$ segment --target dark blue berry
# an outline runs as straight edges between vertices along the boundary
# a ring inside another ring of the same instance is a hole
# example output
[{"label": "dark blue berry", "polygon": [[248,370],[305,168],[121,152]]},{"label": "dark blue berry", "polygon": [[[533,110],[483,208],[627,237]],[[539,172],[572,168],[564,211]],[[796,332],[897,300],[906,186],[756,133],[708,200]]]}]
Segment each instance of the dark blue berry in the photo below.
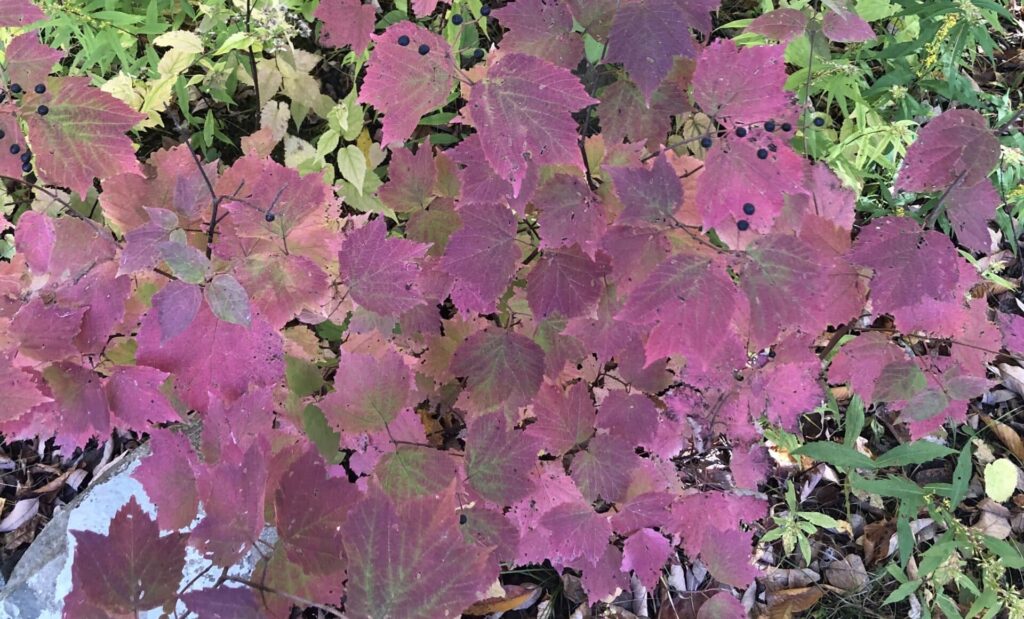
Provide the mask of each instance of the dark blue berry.
[{"label": "dark blue berry", "polygon": [[31,158],[31,153],[30,151],[26,151],[20,155],[20,158],[23,163],[27,163]]},{"label": "dark blue berry", "polygon": [[1,128],[0,130],[0,139],[2,139],[5,137],[5,133]]},{"label": "dark blue berry", "polygon": [[757,157],[762,160],[767,159],[769,152],[767,149],[762,148],[757,151]]},{"label": "dark blue berry", "polygon": [[48,114],[49,110],[48,106],[44,105],[39,105],[37,108],[37,113],[40,115],[44,116]]},{"label": "dark blue berry", "polygon": [[756,207],[751,203],[745,203],[742,208],[744,213],[749,216],[751,216],[755,213]]},{"label": "dark blue berry", "polygon": [[738,137],[742,138],[746,136],[747,134],[747,129],[743,127],[738,127],[735,131],[735,135]]},{"label": "dark blue berry", "polygon": [[44,84],[40,83],[40,84],[35,85],[34,90],[37,94],[41,94],[45,93],[46,89],[46,87]]},{"label": "dark blue berry", "polygon": [[267,212],[265,215],[265,221],[269,222],[273,222],[276,218],[275,214],[271,212]]},{"label": "dark blue berry", "polygon": [[481,15],[485,16],[489,16],[491,12],[491,7],[486,5],[485,5],[481,7],[480,11]]},{"label": "dark blue berry", "polygon": [[788,132],[792,130],[792,126],[790,123],[786,122],[781,125],[781,129],[785,132]]},{"label": "dark blue berry", "polygon": [[0,92],[0,103],[1,103],[5,100],[6,96],[6,92]]},{"label": "dark blue berry", "polygon": [[741,231],[745,231],[749,229],[750,225],[748,221],[746,220],[739,220],[737,223],[737,228]]},{"label": "dark blue berry", "polygon": [[464,525],[468,522],[468,518],[465,514],[461,514],[460,513],[459,520],[460,525]]},{"label": "dark blue berry", "polygon": [[455,25],[461,25],[463,22],[463,18],[461,14],[457,14],[452,17],[451,22]]},{"label": "dark blue berry", "polygon": [[711,148],[713,143],[712,138],[706,136],[701,138],[700,143],[701,146],[706,149]]},{"label": "dark blue berry", "polygon": [[818,127],[820,127],[824,126],[825,122],[824,118],[818,117],[813,120],[813,124]]},{"label": "dark blue berry", "polygon": [[764,129],[769,132],[774,132],[776,128],[776,124],[773,120],[769,120],[764,123]]},{"label": "dark blue berry", "polygon": [[22,88],[20,84],[16,83],[15,83],[10,86],[10,91],[13,93],[18,94],[22,92]]},{"label": "dark blue berry", "polygon": [[19,153],[21,149],[19,145],[17,144],[12,144],[9,149],[10,153],[13,154],[17,154]]},{"label": "dark blue berry", "polygon": [[485,53],[483,49],[481,48],[477,48],[473,53],[474,58],[478,60],[482,59],[484,57]]},{"label": "dark blue berry", "polygon": [[400,46],[405,46],[409,45],[410,41],[410,38],[406,35],[400,35],[397,41]]},{"label": "dark blue berry", "polygon": [[429,45],[425,44],[421,44],[418,49],[418,53],[421,55],[425,55],[429,53],[430,49]]},{"label": "dark blue berry", "polygon": [[768,353],[769,358],[775,358],[777,355],[776,351],[772,350],[771,349]]},{"label": "dark blue berry", "polygon": [[32,169],[32,164],[28,162],[26,162],[22,164],[21,168],[24,173],[29,173]]}]

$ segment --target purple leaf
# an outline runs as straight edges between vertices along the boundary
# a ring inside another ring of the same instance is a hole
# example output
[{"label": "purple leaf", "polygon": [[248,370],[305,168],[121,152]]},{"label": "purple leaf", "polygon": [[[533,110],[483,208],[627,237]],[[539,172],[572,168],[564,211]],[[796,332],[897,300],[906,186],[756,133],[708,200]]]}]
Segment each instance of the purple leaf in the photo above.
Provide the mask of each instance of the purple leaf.
[{"label": "purple leaf", "polygon": [[596,262],[588,257],[576,246],[567,250],[550,251],[545,252],[527,277],[527,297],[531,311],[536,319],[545,319],[553,315],[565,318],[571,318],[584,313],[595,305],[600,297],[603,289],[603,277],[610,272],[606,261]]},{"label": "purple leaf", "polygon": [[570,113],[598,102],[588,95],[577,77],[567,70],[535,56],[514,53],[503,57],[490,68],[485,79],[473,86],[464,111],[478,131],[485,157],[497,175],[511,184],[513,197],[519,196],[529,166],[565,164],[583,170],[584,166],[578,144],[577,124]]},{"label": "purple leaf", "polygon": [[458,211],[463,223],[462,228],[452,235],[441,262],[441,268],[455,279],[451,298],[461,311],[485,313],[494,311],[497,299],[506,289],[516,269],[521,252],[515,242],[516,234],[516,217],[507,207],[481,204],[464,207]]},{"label": "purple leaf", "polygon": [[210,463],[197,470],[198,489],[205,516],[192,532],[191,541],[203,555],[217,565],[226,567],[234,564],[248,551],[264,527],[264,503],[267,475],[267,448],[262,441],[255,441],[245,452],[233,445],[227,445],[219,462],[215,464]]},{"label": "purple leaf", "polygon": [[231,587],[222,585],[215,588],[201,589],[187,592],[182,595],[181,599],[189,610],[197,615],[197,619],[263,619],[266,615],[261,607],[255,591],[245,586]]},{"label": "purple leaf", "polygon": [[621,63],[629,73],[631,79],[641,90],[648,101],[671,68],[675,57],[682,56],[693,58],[699,56],[698,47],[688,32],[693,29],[705,35],[709,34],[712,27],[710,12],[717,10],[721,0],[698,0],[683,2],[676,0],[629,0],[622,3],[615,14],[609,38],[606,60],[613,63]]},{"label": "purple leaf", "polygon": [[488,328],[469,337],[455,350],[451,364],[451,371],[455,376],[466,377],[470,398],[481,410],[488,410],[499,406],[514,407],[523,405],[530,401],[539,389],[544,373],[544,352],[536,343],[520,334],[497,328]]},{"label": "purple leaf", "polygon": [[17,27],[26,25],[41,20],[46,19],[46,15],[36,6],[27,0],[3,0],[0,4],[0,27]]},{"label": "purple leaf", "polygon": [[743,604],[727,591],[721,591],[713,596],[701,605],[697,615],[696,619],[742,619],[749,616]]},{"label": "purple leaf", "polygon": [[419,286],[420,270],[418,260],[424,256],[430,246],[387,235],[386,223],[380,217],[349,234],[339,254],[340,270],[354,301],[367,309],[384,315],[395,316],[416,306],[424,300]]},{"label": "purple leaf", "polygon": [[581,557],[591,563],[596,563],[605,551],[612,529],[606,516],[597,513],[586,503],[575,501],[561,504],[545,513],[539,522],[549,533],[549,547],[547,551],[548,556],[566,561]]},{"label": "purple leaf", "polygon": [[625,498],[633,470],[639,462],[633,448],[620,437],[609,435],[599,435],[590,440],[586,450],[578,452],[573,458],[570,474],[585,498],[590,501],[595,501],[600,498],[609,502],[618,502]]},{"label": "purple leaf", "polygon": [[142,484],[151,501],[156,505],[157,521],[162,530],[176,530],[188,526],[196,517],[198,505],[198,493],[195,476],[190,462],[194,459],[193,450],[186,435],[159,428],[150,429],[150,455],[143,459],[138,467],[131,475]]},{"label": "purple leaf", "polygon": [[529,54],[549,61],[570,70],[574,70],[583,56],[583,38],[573,30],[573,16],[564,0],[518,0],[492,12],[493,16],[499,20],[502,26],[508,29],[501,40],[501,47],[504,52]]},{"label": "purple leaf", "polygon": [[832,41],[841,43],[864,42],[875,39],[875,34],[869,23],[856,14],[852,9],[843,5],[848,3],[844,0],[840,2],[832,2],[833,8],[826,11],[822,24],[822,30],[826,37]]},{"label": "purple leaf", "polygon": [[986,178],[999,161],[1000,149],[998,140],[988,128],[985,120],[977,111],[966,109],[953,109],[945,112],[931,120],[920,132],[917,139],[907,151],[895,185],[896,190],[918,192],[944,190],[959,179],[962,184],[972,187]]},{"label": "purple leaf", "polygon": [[415,154],[406,148],[396,148],[392,152],[388,168],[389,181],[382,186],[378,193],[381,200],[396,212],[415,212],[427,207],[433,198],[433,190],[437,174],[433,156],[429,147],[425,145],[420,147]]},{"label": "purple leaf", "polygon": [[609,168],[609,173],[614,183],[615,190],[625,208],[616,222],[622,224],[650,223],[663,224],[671,221],[683,201],[683,186],[675,171],[668,161],[666,155],[657,157],[650,168],[614,167]]},{"label": "purple leaf", "polygon": [[110,412],[119,420],[125,423],[127,428],[139,430],[148,430],[150,424],[180,421],[180,417],[167,400],[160,388],[169,375],[154,368],[139,366],[117,366],[104,383],[104,389],[109,405]]},{"label": "purple leaf", "polygon": [[194,319],[202,303],[202,293],[199,286],[172,279],[153,298],[153,307],[156,313],[159,326],[161,343],[173,338],[187,329]]},{"label": "purple leaf", "polygon": [[609,434],[618,437],[633,445],[646,445],[652,440],[656,432],[659,416],[653,402],[647,396],[613,389],[601,404],[597,417],[597,426],[608,430]]},{"label": "purple leaf", "polygon": [[0,390],[4,395],[4,406],[0,420],[7,421],[20,417],[36,406],[51,401],[51,398],[47,396],[39,389],[34,376],[20,367],[15,366],[12,362],[15,352],[0,352]]},{"label": "purple leaf", "polygon": [[577,244],[586,251],[598,241],[606,226],[606,222],[603,210],[598,198],[590,189],[584,180],[564,174],[559,174],[544,182],[533,197],[540,210],[538,217],[541,236],[540,245],[541,250],[572,246]]}]

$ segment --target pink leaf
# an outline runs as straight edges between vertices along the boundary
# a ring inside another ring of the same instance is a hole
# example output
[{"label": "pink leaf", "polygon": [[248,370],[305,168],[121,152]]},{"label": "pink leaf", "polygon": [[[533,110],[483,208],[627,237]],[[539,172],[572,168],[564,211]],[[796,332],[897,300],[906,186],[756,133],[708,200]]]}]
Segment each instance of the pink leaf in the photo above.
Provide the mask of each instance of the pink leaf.
[{"label": "pink leaf", "polygon": [[606,227],[604,212],[597,196],[590,190],[585,181],[570,175],[558,174],[544,183],[535,194],[534,201],[540,208],[538,218],[541,234],[540,246],[541,250],[572,246],[577,244],[586,251],[596,243]]},{"label": "pink leaf", "polygon": [[264,525],[264,502],[267,473],[267,459],[266,448],[262,441],[256,441],[244,452],[234,445],[227,445],[219,462],[197,469],[199,495],[206,515],[192,532],[192,542],[204,556],[219,566],[230,566],[239,560],[249,549],[260,534]]},{"label": "pink leaf", "polygon": [[44,409],[48,408],[57,414],[55,426],[59,429],[58,436],[61,442],[82,445],[92,436],[106,436],[110,430],[110,414],[106,397],[102,389],[101,379],[93,370],[68,362],[60,362],[47,367],[42,373],[54,401],[43,405]]},{"label": "pink leaf", "polygon": [[349,512],[343,531],[344,547],[349,559],[346,611],[354,616],[401,617],[407,619],[428,619],[456,615],[481,597],[498,575],[497,564],[490,559],[490,551],[465,541],[459,529],[453,488],[434,497],[393,503],[378,491],[373,490]]},{"label": "pink leaf", "polygon": [[0,4],[0,27],[17,27],[26,25],[41,20],[46,19],[46,15],[36,6],[27,0],[3,0]]},{"label": "pink leaf", "polygon": [[530,308],[536,318],[545,319],[553,315],[568,318],[583,314],[597,303],[603,289],[603,278],[609,271],[607,261],[596,262],[582,253],[577,246],[566,250],[551,251],[545,252],[527,277],[527,297]]},{"label": "pink leaf", "polygon": [[[432,32],[409,21],[400,21],[381,33],[371,37],[376,44],[359,96],[359,102],[371,105],[384,114],[382,144],[386,145],[403,141],[410,137],[423,115],[445,104],[455,82],[452,50],[445,40]],[[399,37],[408,37],[410,42],[404,46],[399,44]],[[423,44],[430,50],[426,55],[420,55],[419,50]]]},{"label": "pink leaf", "polygon": [[10,84],[16,83],[22,86],[25,92],[33,92],[36,84],[45,83],[54,65],[63,57],[65,53],[40,43],[37,33],[27,32],[12,39],[6,48],[7,66],[7,78]]},{"label": "pink leaf", "polygon": [[697,614],[697,619],[745,619],[748,615],[746,609],[733,595],[725,591],[716,594],[702,604]]},{"label": "pink leaf", "polygon": [[157,428],[150,431],[150,455],[143,459],[138,467],[131,475],[143,485],[147,495],[157,508],[157,521],[162,530],[175,530],[188,526],[196,517],[198,505],[198,493],[195,476],[190,464],[194,459],[193,450],[187,436],[167,430]]},{"label": "pink leaf", "polygon": [[508,53],[524,53],[541,58],[570,70],[574,70],[583,56],[583,41],[581,36],[573,30],[573,19],[568,6],[563,0],[518,0],[494,11],[493,16],[499,20],[502,26],[508,29],[501,41],[501,49]]},{"label": "pink leaf", "polygon": [[349,511],[358,499],[358,491],[347,479],[328,476],[325,464],[312,446],[290,466],[279,479],[274,498],[274,505],[277,529],[289,559],[308,573],[328,574],[336,571],[344,556],[341,530]]},{"label": "pink leaf", "polygon": [[856,14],[852,9],[836,5],[835,9],[826,11],[822,24],[822,30],[827,38],[834,42],[846,43],[871,41],[875,38],[875,34],[869,23]]},{"label": "pink leaf", "polygon": [[754,19],[748,27],[747,31],[756,33],[778,41],[782,43],[787,43],[804,32],[808,21],[806,15],[801,11],[796,9],[780,8],[763,14]]},{"label": "pink leaf", "polygon": [[623,554],[622,571],[628,573],[631,569],[643,585],[652,590],[657,584],[663,567],[672,551],[672,544],[661,534],[649,528],[643,528],[629,536],[624,543]]},{"label": "pink leaf", "polygon": [[907,151],[895,185],[896,190],[917,192],[945,190],[959,178],[962,184],[972,187],[986,178],[999,161],[1000,149],[998,140],[988,128],[985,120],[977,111],[966,109],[953,109],[945,112],[931,120],[920,132],[917,139]]},{"label": "pink leaf", "polygon": [[420,268],[417,261],[425,254],[429,246],[399,238],[388,238],[385,220],[378,218],[359,229],[349,234],[339,254],[341,273],[348,286],[353,300],[369,310],[386,315],[396,315],[414,307],[424,300],[419,284]]},{"label": "pink leaf", "polygon": [[19,418],[36,406],[52,400],[40,390],[33,375],[13,365],[12,360],[16,354],[13,350],[6,352],[0,352],[0,390],[4,395],[4,406],[0,420],[7,421]]},{"label": "pink leaf", "polygon": [[82,318],[88,308],[80,307],[67,307],[47,304],[37,296],[23,306],[13,318],[7,331],[20,343],[19,352],[31,358],[41,361],[55,361],[69,357],[76,353],[77,349],[74,345],[74,339],[81,331]]},{"label": "pink leaf", "polygon": [[369,43],[374,29],[375,19],[375,10],[372,4],[363,4],[358,0],[325,0],[319,4],[313,16],[325,23],[321,33],[320,43],[325,46],[334,47],[350,46],[355,54],[360,55],[364,52]]},{"label": "pink leaf", "polygon": [[465,110],[478,132],[485,157],[498,176],[512,184],[514,198],[520,193],[529,166],[563,164],[584,169],[578,144],[577,125],[570,114],[597,102],[588,95],[577,77],[565,69],[535,56],[514,53],[503,57],[490,68],[485,79],[472,87]]},{"label": "pink leaf", "polygon": [[612,530],[606,516],[597,513],[586,503],[575,501],[561,504],[547,512],[541,519],[541,524],[549,533],[549,543],[548,556],[566,561],[581,557],[591,563],[596,563],[603,554]]},{"label": "pink leaf", "polygon": [[1001,203],[1001,197],[990,180],[980,180],[976,185],[967,185],[961,182],[952,187],[946,197],[946,211],[955,232],[958,242],[974,251],[987,253],[993,245],[987,222],[995,218],[997,209]]},{"label": "pink leaf", "polygon": [[459,212],[463,223],[462,228],[451,236],[440,266],[455,280],[451,298],[459,309],[468,312],[488,313],[495,309],[497,298],[505,291],[516,269],[521,253],[515,242],[516,234],[516,218],[508,208],[496,205],[475,205],[463,207]]},{"label": "pink leaf", "polygon": [[671,68],[675,57],[682,56],[693,58],[698,56],[698,47],[688,32],[692,29],[708,35],[712,27],[710,12],[717,10],[721,0],[696,0],[689,2],[680,2],[676,0],[630,0],[623,3],[616,11],[609,38],[606,58],[608,62],[621,63],[629,73],[631,79],[640,89],[648,100]]},{"label": "pink leaf", "polygon": [[[45,94],[27,93],[20,104],[33,110],[26,118],[33,144],[34,163],[37,174],[44,183],[67,187],[84,197],[95,178],[105,179],[124,173],[142,174],[130,138],[123,134],[145,117],[112,96],[91,86],[87,77],[47,78]],[[50,112],[45,116],[34,113],[35,106],[46,103]]]},{"label": "pink leaf", "polygon": [[537,461],[538,448],[535,439],[524,433],[507,428],[504,412],[496,412],[475,419],[469,425],[466,438],[465,471],[468,484],[484,498],[498,505],[509,505],[527,496],[534,488],[523,480],[529,480],[528,473]]},{"label": "pink leaf", "polygon": [[256,255],[236,265],[235,274],[249,296],[252,303],[274,328],[280,328],[296,317],[305,309],[318,309],[329,291],[329,281],[326,273],[310,259],[299,255],[290,254],[283,256]]},{"label": "pink leaf", "polygon": [[396,212],[412,212],[421,210],[430,204],[437,175],[433,156],[429,147],[425,145],[419,148],[415,154],[406,148],[393,148],[388,168],[389,181],[378,191],[379,198]]},{"label": "pink leaf", "polygon": [[598,435],[589,442],[586,450],[578,452],[573,459],[570,473],[585,498],[590,501],[595,501],[600,498],[609,502],[618,502],[624,498],[630,481],[631,473],[639,461],[632,447],[619,437],[610,435]]},{"label": "pink leaf", "polygon": [[265,615],[255,592],[246,586],[230,587],[222,585],[215,588],[202,589],[190,591],[183,594],[181,598],[189,610],[196,614],[198,619],[263,619]]},{"label": "pink leaf", "polygon": [[514,407],[523,405],[530,401],[539,389],[543,377],[544,365],[544,352],[536,343],[520,334],[497,328],[488,328],[469,337],[456,350],[451,361],[451,370],[454,375],[466,378],[470,399],[484,411],[498,406]]},{"label": "pink leaf", "polygon": [[622,224],[650,223],[663,224],[672,220],[674,214],[683,202],[683,187],[675,171],[669,163],[665,155],[657,157],[650,168],[611,167],[609,173],[614,183],[616,193],[625,207],[618,220]]},{"label": "pink leaf", "polygon": [[653,403],[648,397],[637,393],[629,393],[619,390],[612,390],[601,404],[597,419],[598,427],[607,429],[610,435],[616,436],[633,445],[646,445],[654,438],[658,422],[658,412]]},{"label": "pink leaf", "polygon": [[199,286],[176,280],[172,280],[153,296],[153,307],[156,313],[161,343],[176,337],[191,325],[202,303],[202,293]]},{"label": "pink leaf", "polygon": [[561,387],[549,384],[543,386],[534,401],[534,411],[538,421],[527,427],[527,434],[538,437],[543,448],[551,454],[560,455],[587,440],[594,433],[596,413],[587,385],[581,381],[570,386],[566,392]]},{"label": "pink leaf", "polygon": [[438,3],[438,0],[412,0],[412,5],[415,15],[422,17],[428,16],[433,13]]},{"label": "pink leaf", "polygon": [[794,118],[793,96],[784,89],[787,76],[783,54],[785,46],[760,46],[739,48],[730,39],[719,39],[705,49],[697,65],[693,80],[693,96],[704,112],[717,119],[725,119],[734,124],[747,124],[761,122],[770,119],[790,119]]},{"label": "pink leaf", "polygon": [[284,362],[280,335],[257,315],[249,328],[218,320],[205,305],[189,325],[176,336],[164,339],[154,311],[143,317],[138,337],[137,361],[175,375],[175,389],[189,406],[203,411],[207,408],[211,394],[229,401],[236,400],[248,391],[250,386],[267,386],[277,384],[284,376]]},{"label": "pink leaf", "polygon": [[379,358],[361,354],[346,354],[340,360],[339,369],[334,382],[335,391],[330,394],[320,403],[327,419],[336,427],[347,432],[363,432],[382,429],[397,417],[400,411],[408,405],[412,392],[412,374],[399,354],[389,350]]},{"label": "pink leaf", "polygon": [[110,412],[128,428],[139,430],[148,430],[150,424],[180,421],[180,417],[167,400],[160,388],[169,375],[156,369],[142,366],[117,366],[104,383],[103,387],[109,404]]},{"label": "pink leaf", "polygon": [[109,533],[105,535],[91,531],[73,531],[76,540],[75,555],[72,565],[72,595],[113,614],[125,613],[136,614],[165,604],[175,599],[182,569],[184,568],[187,534],[176,533],[160,536],[156,522],[147,517],[133,497],[117,513],[109,525]]}]

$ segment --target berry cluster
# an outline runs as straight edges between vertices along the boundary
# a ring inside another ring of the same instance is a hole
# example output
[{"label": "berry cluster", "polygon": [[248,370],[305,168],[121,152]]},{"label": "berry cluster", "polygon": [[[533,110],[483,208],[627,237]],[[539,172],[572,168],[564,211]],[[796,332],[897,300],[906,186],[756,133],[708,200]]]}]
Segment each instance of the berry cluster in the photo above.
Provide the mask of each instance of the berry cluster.
[{"label": "berry cluster", "polygon": [[[29,173],[32,169],[32,152],[26,149],[23,153],[21,147],[18,143],[10,144],[9,151],[11,155],[20,155],[20,159],[22,163],[21,168],[24,173]],[[23,87],[18,83],[12,83],[7,89],[14,97],[24,93]],[[33,87],[33,91],[37,94],[41,95],[48,91],[44,83],[38,83]],[[41,116],[46,116],[49,112],[48,106],[44,104],[37,105],[36,112]],[[6,98],[6,92],[0,92],[0,103]],[[4,138],[6,134],[3,130],[0,130],[0,139]]]}]

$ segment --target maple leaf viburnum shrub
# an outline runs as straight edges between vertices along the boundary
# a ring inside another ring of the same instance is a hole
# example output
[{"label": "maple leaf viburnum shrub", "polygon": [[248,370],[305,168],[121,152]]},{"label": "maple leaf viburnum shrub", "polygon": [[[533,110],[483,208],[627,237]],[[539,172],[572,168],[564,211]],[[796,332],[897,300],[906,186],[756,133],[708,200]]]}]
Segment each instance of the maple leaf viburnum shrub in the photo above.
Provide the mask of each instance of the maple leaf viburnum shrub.
[{"label": "maple leaf viburnum shrub", "polygon": [[[1024,318],[990,315],[985,299],[971,296],[980,276],[932,221],[887,216],[854,229],[854,193],[828,168],[793,149],[794,137],[819,125],[785,85],[784,42],[811,27],[804,12],[770,12],[750,28],[782,43],[747,46],[709,38],[719,0],[517,0],[477,14],[428,0],[411,2],[416,18],[378,25],[374,8],[357,0],[322,0],[322,44],[367,54],[357,99],[380,115],[372,134],[391,155],[377,196],[387,213],[352,214],[321,174],[302,174],[275,161],[253,140],[234,163],[202,162],[187,144],[157,150],[141,166],[125,133],[144,117],[81,78],[48,76],[61,54],[24,33],[8,44],[0,117],[0,175],[86,193],[100,179],[99,208],[91,218],[23,210],[14,223],[17,255],[0,265],[0,430],[7,439],[49,435],[66,452],[118,429],[149,434],[151,451],[134,474],[157,509],[150,515],[132,501],[115,516],[108,536],[79,531],[65,617],[122,616],[174,605],[203,617],[285,617],[296,601],[343,607],[349,617],[428,618],[456,615],[489,592],[504,568],[543,562],[578,575],[590,602],[607,600],[636,581],[655,587],[663,566],[681,556],[703,562],[718,587],[744,589],[755,579],[753,524],[768,514],[768,503],[757,490],[770,471],[762,423],[797,432],[800,416],[821,404],[828,384],[847,384],[868,403],[886,403],[916,437],[965,418],[967,402],[987,390],[986,364],[1001,347],[1024,354]],[[952,108],[924,124],[897,177],[895,189],[937,196],[959,245],[984,252],[998,197],[988,177],[999,159],[999,142],[978,112]],[[226,568],[252,551],[266,524],[277,530],[252,573],[182,590],[178,583],[188,548]],[[729,484],[711,489],[681,475],[676,456],[708,452],[724,437],[731,448]],[[827,3],[822,32],[834,42],[871,40],[871,27],[841,3]],[[456,49],[437,31],[474,22],[502,35],[492,48]],[[435,149],[419,120],[440,108],[455,112],[461,140]],[[668,140],[673,118],[696,109],[713,119],[712,127],[686,140]],[[0,26],[22,25],[44,17],[31,3],[6,0]],[[701,617],[741,617],[738,600],[722,592],[705,605]],[[186,417],[202,423],[197,445],[174,429]],[[673,147],[699,141],[703,159],[675,153]],[[605,51],[589,58],[577,24]],[[848,335],[829,366],[831,330]],[[929,345],[902,346],[899,333],[914,333]],[[598,64],[606,79],[581,81]]]}]

